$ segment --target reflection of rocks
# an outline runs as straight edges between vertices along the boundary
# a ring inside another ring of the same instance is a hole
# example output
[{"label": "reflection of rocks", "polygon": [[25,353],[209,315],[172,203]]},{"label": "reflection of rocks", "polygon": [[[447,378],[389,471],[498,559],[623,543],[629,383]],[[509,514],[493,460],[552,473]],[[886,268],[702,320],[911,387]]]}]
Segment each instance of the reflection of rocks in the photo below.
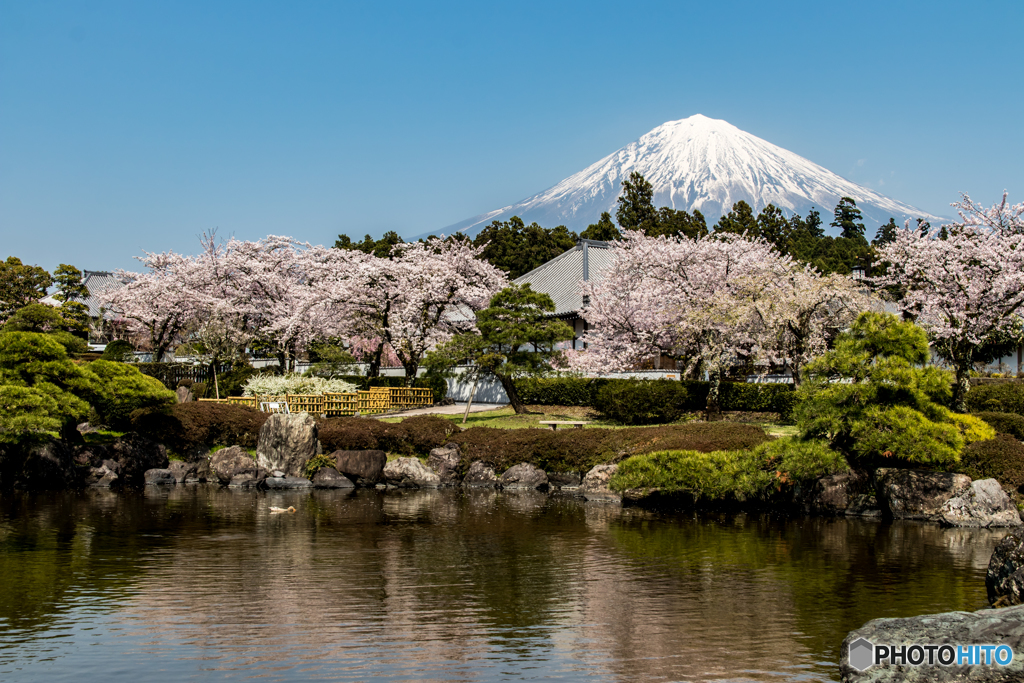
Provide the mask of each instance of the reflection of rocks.
[{"label": "reflection of rocks", "polygon": [[322,467],[317,472],[312,479],[312,483],[315,488],[322,489],[350,489],[355,487],[354,483],[335,469],[331,467]]},{"label": "reflection of rocks", "polygon": [[345,476],[358,486],[363,487],[371,487],[383,480],[383,471],[387,461],[387,454],[380,450],[349,451],[339,450],[332,453],[330,457],[335,460],[335,467],[341,474]]},{"label": "reflection of rocks", "polygon": [[469,488],[495,488],[497,484],[497,477],[493,468],[482,461],[474,461],[470,466],[465,477],[463,479],[463,486]]},{"label": "reflection of rocks", "polygon": [[462,455],[458,444],[450,443],[442,447],[431,449],[427,464],[439,476],[441,485],[453,485],[459,483],[457,468]]},{"label": "reflection of rocks", "polygon": [[147,470],[144,474],[144,481],[147,486],[174,486],[176,482],[175,474],[169,469],[161,468]]},{"label": "reflection of rocks", "polygon": [[618,470],[618,465],[599,465],[594,467],[585,475],[582,485],[582,492],[585,499],[589,501],[594,501],[620,503],[622,499],[620,495],[610,489],[608,483],[611,477]]},{"label": "reflection of rocks", "polygon": [[1001,540],[993,552],[987,569],[986,584],[988,598],[991,604],[1008,605],[1016,605],[1024,602],[1024,529],[1017,529]]},{"label": "reflection of rocks", "polygon": [[881,510],[878,505],[873,483],[868,472],[861,470],[854,471],[822,477],[813,482],[807,500],[811,510],[818,514],[860,516],[881,516]]},{"label": "reflection of rocks", "polygon": [[875,472],[878,498],[883,507],[895,519],[907,519],[931,521],[937,521],[941,518],[943,505],[950,499],[964,494],[970,488],[971,480],[967,475],[917,470],[881,468]]},{"label": "reflection of rocks", "polygon": [[1006,644],[1017,654],[1024,648],[1024,605],[1000,609],[982,610],[974,613],[952,612],[907,618],[875,619],[849,634],[843,642],[840,672],[843,683],[891,682],[950,683],[954,681],[1007,682],[1024,680],[1024,658],[1017,657],[1007,666],[954,666],[929,665],[925,662],[919,666],[895,665],[890,661],[871,666],[862,672],[849,665],[849,646],[862,638],[874,644],[904,645],[941,643],[958,644]]},{"label": "reflection of rocks", "polygon": [[546,489],[548,485],[547,475],[544,471],[529,463],[524,462],[511,467],[502,474],[498,481],[503,489],[524,489],[529,490]]},{"label": "reflection of rocks", "polygon": [[383,505],[383,511],[388,517],[398,521],[410,521],[428,518],[433,509],[441,500],[439,492],[427,489],[405,489],[405,490],[390,492],[384,496]]},{"label": "reflection of rocks", "polygon": [[439,488],[441,481],[439,475],[425,466],[417,457],[400,457],[387,462],[382,474],[387,484],[405,488]]},{"label": "reflection of rocks", "polygon": [[542,492],[539,492],[534,489],[521,488],[517,489],[506,490],[501,499],[505,507],[510,510],[520,513],[528,513],[533,514],[544,509],[549,501],[548,495]]},{"label": "reflection of rocks", "polygon": [[302,477],[308,461],[316,455],[318,440],[318,432],[316,423],[313,417],[307,413],[297,414],[273,414],[269,416],[260,429],[256,461],[259,466],[269,471],[280,470],[288,477]]},{"label": "reflection of rocks", "polygon": [[997,527],[1014,527],[1023,525],[1019,513],[996,479],[984,479],[971,482],[967,491],[961,495],[951,498],[944,503],[941,512],[941,522],[951,526],[992,528]]}]

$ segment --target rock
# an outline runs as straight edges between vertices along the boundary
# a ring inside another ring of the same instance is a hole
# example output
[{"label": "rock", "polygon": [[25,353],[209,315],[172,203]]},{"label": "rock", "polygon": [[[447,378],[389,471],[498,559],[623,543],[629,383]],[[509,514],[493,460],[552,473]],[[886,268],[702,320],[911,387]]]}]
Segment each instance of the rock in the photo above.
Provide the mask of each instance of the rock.
[{"label": "rock", "polygon": [[327,467],[323,467],[317,471],[312,480],[312,483],[315,488],[322,489],[348,489],[356,487],[353,482],[333,468]]},{"label": "rock", "polygon": [[245,472],[233,476],[227,483],[228,488],[257,488],[260,484],[260,480],[257,473],[251,472]]},{"label": "rock", "polygon": [[618,469],[618,465],[597,465],[587,472],[583,479],[581,489],[584,498],[589,501],[621,503],[622,497],[608,487],[608,483],[611,477]]},{"label": "rock", "polygon": [[170,469],[160,468],[147,470],[144,474],[144,480],[146,485],[151,486],[173,486],[177,483],[175,475]]},{"label": "rock", "polygon": [[289,477],[302,477],[307,462],[317,454],[318,434],[316,423],[313,417],[307,413],[270,415],[260,430],[256,461],[259,466],[267,470],[281,470]]},{"label": "rock", "polygon": [[313,484],[310,480],[302,477],[269,477],[262,481],[262,485],[268,489],[293,489],[312,488]]},{"label": "rock", "polygon": [[903,469],[881,468],[875,474],[877,495],[882,508],[894,519],[902,519],[938,521],[942,518],[942,508],[949,499],[963,495],[970,487],[971,479],[962,474]]},{"label": "rock", "polygon": [[807,496],[806,501],[811,510],[817,514],[859,516],[880,516],[882,512],[878,504],[873,484],[869,472],[859,470],[822,477],[814,481]]},{"label": "rock", "polygon": [[458,445],[453,443],[449,443],[442,447],[431,449],[427,463],[428,467],[438,474],[441,485],[454,485],[460,483],[457,471],[461,456],[461,452]]},{"label": "rock", "polygon": [[1015,605],[1024,603],[1024,529],[1016,529],[1000,541],[995,548],[989,562],[986,577],[986,585],[989,602],[994,605]]},{"label": "rock", "polygon": [[16,478],[16,484],[18,488],[38,490],[58,490],[74,486],[77,482],[78,474],[75,465],[75,451],[63,441],[52,441],[44,444],[39,444],[29,448]]},{"label": "rock", "polygon": [[962,495],[951,498],[943,505],[941,513],[941,522],[947,526],[992,528],[999,527],[1014,527],[1022,525],[1021,517],[1016,508],[997,480],[993,479],[984,479],[971,482],[969,489]]},{"label": "rock", "polygon": [[190,477],[195,479],[199,468],[199,464],[179,461],[170,462],[168,469],[173,476],[177,484],[184,484]]},{"label": "rock", "polygon": [[239,475],[248,474],[254,480],[257,476],[259,468],[255,460],[241,446],[232,446],[213,453],[210,460],[210,467],[213,473],[222,484],[230,485],[233,479]]},{"label": "rock", "polygon": [[182,403],[191,402],[195,400],[190,388],[185,386],[179,386],[175,391],[177,402]]},{"label": "rock", "polygon": [[86,473],[84,482],[86,486],[94,488],[109,488],[117,484],[119,478],[118,474],[119,466],[116,461],[107,459],[101,462],[99,466],[89,467]]},{"label": "rock", "polygon": [[497,484],[497,477],[493,468],[481,461],[474,461],[470,467],[462,481],[463,487],[476,488],[495,488]]},{"label": "rock", "polygon": [[[974,613],[952,612],[907,618],[886,618],[873,620],[847,635],[841,647],[840,673],[843,683],[891,682],[910,683],[941,683],[957,681],[986,682],[1024,681],[1024,658],[1017,655],[1024,647],[1024,605],[1005,608],[982,610]],[[989,665],[953,665],[927,664],[927,653],[923,653],[924,663],[916,666],[908,664],[893,664],[891,658],[876,665],[872,664],[874,647],[881,645],[900,647],[913,644],[962,645],[984,644],[1007,645],[1015,653],[1009,666]]]},{"label": "rock", "polygon": [[498,480],[502,488],[511,490],[520,489],[536,490],[547,488],[549,483],[547,475],[544,471],[529,463],[520,463],[506,470]]},{"label": "rock", "polygon": [[211,458],[207,456],[195,463],[197,468],[195,474],[186,477],[186,483],[207,482],[219,482],[218,478],[214,472],[211,465]]},{"label": "rock", "polygon": [[111,453],[119,465],[118,475],[123,485],[143,485],[145,472],[151,469],[163,469],[168,467],[169,461],[164,446],[135,433],[130,433],[118,439],[112,444]]},{"label": "rock", "polygon": [[387,456],[382,450],[345,451],[339,450],[332,453],[330,457],[334,459],[336,464],[335,468],[343,475],[352,481],[358,486],[372,487],[382,481],[384,468],[387,462]]},{"label": "rock", "polygon": [[441,482],[439,475],[425,466],[419,459],[412,457],[400,457],[389,461],[384,468],[383,475],[387,484],[407,488],[438,488]]},{"label": "rock", "polygon": [[98,431],[97,427],[93,425],[88,422],[84,422],[77,425],[76,428],[79,433],[83,435],[91,433]]},{"label": "rock", "polygon": [[548,479],[549,485],[555,488],[562,489],[576,489],[580,487],[582,483],[582,475],[578,472],[546,472]]}]

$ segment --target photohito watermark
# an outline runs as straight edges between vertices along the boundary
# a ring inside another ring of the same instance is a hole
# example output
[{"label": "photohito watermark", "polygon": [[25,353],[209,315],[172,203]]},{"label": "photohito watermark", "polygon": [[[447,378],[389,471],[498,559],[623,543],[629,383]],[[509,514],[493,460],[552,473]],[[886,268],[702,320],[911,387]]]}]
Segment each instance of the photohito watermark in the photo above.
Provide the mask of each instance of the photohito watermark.
[{"label": "photohito watermark", "polygon": [[965,645],[943,644],[921,644],[899,645],[875,644],[864,638],[859,638],[849,644],[848,661],[850,666],[860,671],[864,671],[873,666],[885,664],[918,666],[925,665],[956,666],[1007,666],[1013,661],[1014,655],[1012,648],[1004,644],[977,644]]}]

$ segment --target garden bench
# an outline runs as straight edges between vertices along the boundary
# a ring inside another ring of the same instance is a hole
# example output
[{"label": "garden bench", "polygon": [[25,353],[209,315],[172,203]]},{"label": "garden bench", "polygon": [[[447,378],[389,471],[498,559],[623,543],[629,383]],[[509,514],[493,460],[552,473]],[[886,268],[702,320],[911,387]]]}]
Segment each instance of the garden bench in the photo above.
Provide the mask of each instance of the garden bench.
[{"label": "garden bench", "polygon": [[558,426],[561,425],[571,426],[577,429],[582,429],[585,425],[590,424],[589,422],[579,421],[540,421],[539,424],[544,425],[549,425],[553,431],[557,431]]}]

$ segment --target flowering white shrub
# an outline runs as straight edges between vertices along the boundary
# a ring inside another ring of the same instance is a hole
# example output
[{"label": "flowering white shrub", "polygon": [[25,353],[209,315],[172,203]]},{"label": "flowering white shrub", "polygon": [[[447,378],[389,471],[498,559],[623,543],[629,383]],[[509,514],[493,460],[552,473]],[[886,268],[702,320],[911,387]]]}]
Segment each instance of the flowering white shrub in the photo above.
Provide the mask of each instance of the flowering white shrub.
[{"label": "flowering white shrub", "polygon": [[296,394],[315,395],[327,393],[354,393],[357,388],[354,384],[338,379],[328,379],[317,377],[304,377],[298,374],[280,375],[263,374],[254,376],[247,381],[243,388],[243,396]]}]

